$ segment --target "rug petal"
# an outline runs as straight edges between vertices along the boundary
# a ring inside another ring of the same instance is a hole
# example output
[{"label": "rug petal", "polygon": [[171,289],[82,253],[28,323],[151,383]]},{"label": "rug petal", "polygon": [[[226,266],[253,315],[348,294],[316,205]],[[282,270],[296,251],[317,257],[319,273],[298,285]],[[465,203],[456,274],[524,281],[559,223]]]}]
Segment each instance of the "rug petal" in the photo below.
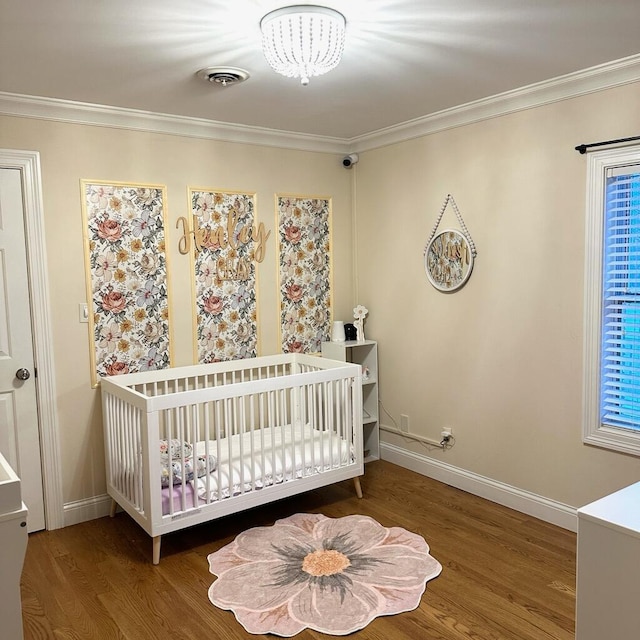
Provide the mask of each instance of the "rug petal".
[{"label": "rug petal", "polygon": [[290,601],[290,612],[293,617],[312,629],[334,635],[346,635],[364,627],[384,610],[384,603],[378,591],[362,584],[355,583],[345,592],[335,589],[321,589],[317,587],[306,588]]},{"label": "rug petal", "polygon": [[387,535],[387,530],[377,522],[368,516],[356,515],[352,515],[336,519],[327,518],[323,521],[319,522],[314,533],[314,537],[318,539],[331,538],[335,538],[341,536],[346,536],[355,546],[358,552],[362,553],[381,543]]},{"label": "rug petal", "polygon": [[283,519],[277,520],[274,526],[287,525],[295,526],[309,534],[312,534],[318,522],[329,519],[327,517],[321,514],[311,514],[299,513]]},{"label": "rug petal", "polygon": [[235,541],[235,547],[234,552],[243,559],[255,561],[272,560],[280,556],[278,550],[290,548],[303,548],[309,551],[315,549],[312,538],[304,531],[296,526],[288,525],[275,525],[271,527],[258,527],[239,534]]},{"label": "rug petal", "polygon": [[387,536],[382,544],[385,545],[401,545],[410,547],[418,551],[429,553],[430,548],[423,537],[399,527],[390,527]]},{"label": "rug petal", "polygon": [[377,615],[394,615],[400,613],[415,610],[419,605],[423,594],[426,589],[426,581],[421,586],[411,589],[395,589],[391,587],[377,587],[378,590],[384,600],[384,610]]},{"label": "rug petal", "polygon": [[272,634],[284,637],[291,637],[298,634],[306,628],[305,624],[291,617],[289,610],[289,603],[287,602],[279,607],[265,611],[256,611],[239,608],[234,610],[234,614],[239,623],[244,627],[247,632],[254,634]]},{"label": "rug petal", "polygon": [[387,587],[412,588],[439,575],[442,569],[441,564],[428,554],[421,554],[405,547],[397,547],[379,547],[375,552],[376,564],[358,572],[356,579],[367,584],[373,584]]},{"label": "rug petal", "polygon": [[279,561],[259,562],[248,563],[231,569],[227,571],[213,583],[209,589],[209,598],[213,604],[224,609],[228,609],[236,606],[255,611],[265,611],[278,607],[298,593],[303,587],[295,582],[280,585],[274,584],[274,575],[279,566]]},{"label": "rug petal", "polygon": [[207,557],[209,564],[209,571],[216,576],[220,576],[230,569],[248,562],[248,561],[238,556],[235,552],[235,543],[230,543],[223,547],[219,550],[211,554]]}]

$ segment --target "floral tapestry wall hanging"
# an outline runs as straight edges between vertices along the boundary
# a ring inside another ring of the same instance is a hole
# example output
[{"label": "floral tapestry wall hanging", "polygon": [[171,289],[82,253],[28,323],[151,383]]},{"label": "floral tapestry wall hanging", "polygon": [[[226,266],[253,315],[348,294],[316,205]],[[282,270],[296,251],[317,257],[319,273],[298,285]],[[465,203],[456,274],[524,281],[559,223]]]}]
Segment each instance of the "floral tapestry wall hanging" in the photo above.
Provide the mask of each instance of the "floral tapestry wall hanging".
[{"label": "floral tapestry wall hanging", "polygon": [[195,357],[199,364],[253,357],[258,355],[257,304],[257,282],[256,263],[263,260],[269,235],[262,224],[256,223],[254,194],[198,189],[191,189],[189,193],[192,217],[193,231],[186,230],[187,222],[183,217],[177,222],[184,227],[179,249],[181,253],[192,253],[196,314],[195,323]]},{"label": "floral tapestry wall hanging", "polygon": [[82,195],[89,327],[92,345],[90,350],[92,383],[95,387],[100,377],[169,367],[171,362],[167,273],[165,205],[165,187],[156,185],[138,185],[82,180]]},{"label": "floral tapestry wall hanging", "polygon": [[319,353],[322,341],[328,339],[332,318],[331,303],[331,202],[328,198],[280,195],[276,197],[278,235],[281,347],[283,352]]}]

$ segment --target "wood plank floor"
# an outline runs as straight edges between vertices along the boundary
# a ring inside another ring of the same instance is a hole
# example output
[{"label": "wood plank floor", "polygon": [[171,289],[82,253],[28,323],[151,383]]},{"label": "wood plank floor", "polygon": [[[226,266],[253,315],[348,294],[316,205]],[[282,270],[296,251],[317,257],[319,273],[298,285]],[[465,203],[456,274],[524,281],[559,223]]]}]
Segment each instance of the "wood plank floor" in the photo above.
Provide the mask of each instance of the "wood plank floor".
[{"label": "wood plank floor", "polygon": [[[351,480],[163,537],[161,565],[151,565],[151,540],[126,514],[120,514],[55,531],[30,535],[22,582],[23,614],[26,640],[55,639],[192,640],[257,638],[238,625],[232,613],[215,608],[208,600],[207,590],[214,577],[208,572],[207,555],[232,541],[236,535],[247,528],[272,524],[277,519],[299,512],[320,512],[332,518],[359,512],[372,517],[385,526],[400,526],[423,536],[430,545],[432,555],[443,565],[442,575],[430,582],[417,610],[375,620],[367,627],[349,637],[366,640],[574,640],[576,535],[570,532],[484,500],[384,461],[367,464],[363,500],[356,498]],[[307,630],[295,637],[306,640],[332,637]]]}]

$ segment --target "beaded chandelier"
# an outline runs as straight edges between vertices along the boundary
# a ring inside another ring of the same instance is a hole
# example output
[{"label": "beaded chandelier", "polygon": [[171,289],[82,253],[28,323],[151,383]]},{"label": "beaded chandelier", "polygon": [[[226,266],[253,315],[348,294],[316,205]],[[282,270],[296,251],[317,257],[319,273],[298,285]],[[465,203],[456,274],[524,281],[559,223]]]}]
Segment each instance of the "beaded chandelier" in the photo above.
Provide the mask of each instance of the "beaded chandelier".
[{"label": "beaded chandelier", "polygon": [[265,15],[261,20],[262,42],[265,57],[275,71],[287,77],[300,77],[302,86],[309,84],[310,77],[322,75],[336,67],[340,61],[344,45],[346,21],[342,14],[332,9],[313,5],[294,5],[275,10]]}]

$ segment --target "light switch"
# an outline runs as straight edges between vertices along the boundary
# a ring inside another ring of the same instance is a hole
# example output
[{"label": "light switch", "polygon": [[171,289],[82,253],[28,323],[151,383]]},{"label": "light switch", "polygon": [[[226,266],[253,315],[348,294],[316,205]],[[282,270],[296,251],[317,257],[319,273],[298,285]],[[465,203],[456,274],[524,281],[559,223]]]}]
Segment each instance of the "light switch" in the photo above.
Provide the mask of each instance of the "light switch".
[{"label": "light switch", "polygon": [[86,303],[79,303],[79,322],[82,323],[88,323],[88,304]]}]

